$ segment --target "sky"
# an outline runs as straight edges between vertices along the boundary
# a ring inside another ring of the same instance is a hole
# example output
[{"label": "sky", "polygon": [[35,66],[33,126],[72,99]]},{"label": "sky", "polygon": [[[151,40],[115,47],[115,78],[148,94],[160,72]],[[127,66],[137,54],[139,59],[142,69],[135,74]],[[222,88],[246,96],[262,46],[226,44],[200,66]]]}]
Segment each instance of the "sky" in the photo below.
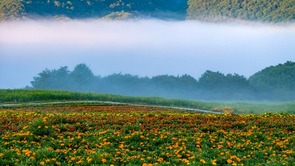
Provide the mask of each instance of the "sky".
[{"label": "sky", "polygon": [[30,81],[45,69],[57,69],[63,66],[68,66],[71,71],[77,64],[84,63],[89,66],[95,75],[105,76],[115,73],[119,73],[150,77],[163,74],[176,75],[188,74],[198,79],[206,70],[219,71],[225,74],[236,73],[248,77],[268,66],[295,60],[295,25],[269,25],[257,23],[206,23],[194,21],[172,21],[150,20],[111,21],[95,20],[75,20],[63,21],[41,20],[22,20],[24,21],[4,22],[0,23],[0,88],[22,88],[26,86],[31,86]]}]

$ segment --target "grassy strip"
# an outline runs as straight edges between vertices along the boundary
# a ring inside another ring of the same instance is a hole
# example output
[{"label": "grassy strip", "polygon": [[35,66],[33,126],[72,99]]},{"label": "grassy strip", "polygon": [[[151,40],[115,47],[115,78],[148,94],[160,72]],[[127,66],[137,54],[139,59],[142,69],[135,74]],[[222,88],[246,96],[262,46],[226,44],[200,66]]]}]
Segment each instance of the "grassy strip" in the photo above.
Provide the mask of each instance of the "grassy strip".
[{"label": "grassy strip", "polygon": [[153,105],[170,106],[181,107],[185,107],[209,110],[217,105],[212,103],[194,101],[175,99],[168,99],[156,97],[135,97],[115,95],[108,94],[86,93],[74,92],[62,91],[40,90],[0,90],[0,103],[12,103],[35,102],[41,102],[64,101],[105,101],[116,102],[136,104]]},{"label": "grassy strip", "polygon": [[38,102],[68,101],[105,101],[125,103],[135,104],[164,106],[179,107],[193,108],[207,110],[218,110],[222,111],[226,108],[230,108],[236,113],[254,113],[277,112],[282,112],[295,113],[295,102],[278,102],[274,103],[248,102],[204,102],[188,100],[172,99],[168,99],[157,97],[135,97],[116,95],[107,94],[87,93],[74,92],[64,91],[40,90],[24,90],[18,89],[16,90],[0,90],[0,103],[15,103]]}]

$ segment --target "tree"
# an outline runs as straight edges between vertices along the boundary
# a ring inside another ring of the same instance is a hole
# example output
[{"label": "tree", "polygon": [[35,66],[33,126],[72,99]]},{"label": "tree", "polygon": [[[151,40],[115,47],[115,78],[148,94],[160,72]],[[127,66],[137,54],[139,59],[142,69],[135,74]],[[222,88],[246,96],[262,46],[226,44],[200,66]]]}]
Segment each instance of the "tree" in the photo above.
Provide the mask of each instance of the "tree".
[{"label": "tree", "polygon": [[291,99],[295,99],[295,62],[287,61],[286,63],[268,67],[256,73],[249,78],[249,81],[252,86],[258,91],[262,93],[266,96],[270,98],[280,98]]},{"label": "tree", "polygon": [[47,89],[51,87],[51,82],[52,82],[51,78],[52,72],[50,70],[46,69],[44,70],[35,77],[33,77],[33,81],[31,81],[31,83],[33,87],[33,88],[40,89]]},{"label": "tree", "polygon": [[200,77],[199,82],[200,86],[205,89],[210,90],[217,90],[226,86],[227,86],[226,84],[227,80],[225,75],[219,72],[215,72],[208,70]]},{"label": "tree", "polygon": [[82,91],[89,90],[89,86],[91,85],[93,80],[95,79],[94,75],[88,66],[84,64],[78,64],[70,74],[70,78],[72,85],[72,90],[80,90]]},{"label": "tree", "polygon": [[54,69],[54,70],[45,69],[45,70],[38,74],[38,76],[33,78],[34,79],[31,83],[33,87],[34,88],[41,89],[45,89],[64,90],[68,90],[69,88],[70,82],[69,84],[68,76],[69,72],[66,66],[64,66],[57,70]]}]

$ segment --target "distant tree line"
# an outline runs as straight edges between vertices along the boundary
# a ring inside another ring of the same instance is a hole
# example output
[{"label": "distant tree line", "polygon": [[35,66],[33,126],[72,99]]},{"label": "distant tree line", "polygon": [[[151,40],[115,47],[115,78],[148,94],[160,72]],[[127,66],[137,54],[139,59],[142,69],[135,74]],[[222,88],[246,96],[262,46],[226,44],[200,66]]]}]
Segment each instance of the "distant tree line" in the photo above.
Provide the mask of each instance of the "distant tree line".
[{"label": "distant tree line", "polygon": [[229,74],[225,75],[219,72],[209,71],[209,70],[202,74],[198,80],[188,75],[177,76],[165,75],[161,75],[150,78],[148,77],[143,77],[127,74],[114,74],[103,77],[99,76],[95,76],[86,64],[80,64],[75,67],[73,71],[69,71],[67,66],[52,70],[46,69],[33,78],[32,84],[32,88],[37,89],[63,90],[89,92],[106,93],[136,96],[155,96],[173,98],[198,99],[201,100],[256,100],[260,99],[265,100],[295,100],[295,63],[289,61],[284,64],[268,67],[256,73],[248,79],[242,75],[234,74]]}]

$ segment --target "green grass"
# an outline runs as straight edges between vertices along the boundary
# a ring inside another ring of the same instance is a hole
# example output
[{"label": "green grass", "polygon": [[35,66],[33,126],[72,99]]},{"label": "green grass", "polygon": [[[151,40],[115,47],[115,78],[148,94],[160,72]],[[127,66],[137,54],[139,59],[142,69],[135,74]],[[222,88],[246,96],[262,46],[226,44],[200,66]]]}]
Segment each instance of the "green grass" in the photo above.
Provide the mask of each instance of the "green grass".
[{"label": "green grass", "polygon": [[42,102],[65,101],[105,101],[125,103],[135,104],[167,106],[184,107],[203,109],[208,109],[213,108],[216,104],[194,101],[175,99],[168,99],[157,97],[135,97],[116,95],[107,94],[87,93],[74,92],[62,91],[40,90],[0,90],[0,103],[15,103],[38,102]]},{"label": "green grass", "polygon": [[256,103],[250,102],[241,103],[235,102],[237,103],[231,103],[227,105],[229,105],[240,113],[254,113],[258,114],[267,113],[279,113],[283,112],[290,113],[295,113],[295,102],[255,102]]},{"label": "green grass", "polygon": [[217,107],[222,109],[224,107],[228,106],[232,108],[235,113],[255,113],[259,114],[269,112],[279,112],[295,113],[295,102],[211,102],[187,100],[175,99],[168,99],[157,97],[136,97],[116,95],[107,94],[87,93],[74,92],[64,91],[40,90],[26,90],[20,89],[12,90],[2,89],[0,92],[0,104],[9,103],[16,103],[39,102],[68,101],[105,101],[125,103],[135,104],[164,106],[181,107],[194,108],[208,110],[213,110]]}]

